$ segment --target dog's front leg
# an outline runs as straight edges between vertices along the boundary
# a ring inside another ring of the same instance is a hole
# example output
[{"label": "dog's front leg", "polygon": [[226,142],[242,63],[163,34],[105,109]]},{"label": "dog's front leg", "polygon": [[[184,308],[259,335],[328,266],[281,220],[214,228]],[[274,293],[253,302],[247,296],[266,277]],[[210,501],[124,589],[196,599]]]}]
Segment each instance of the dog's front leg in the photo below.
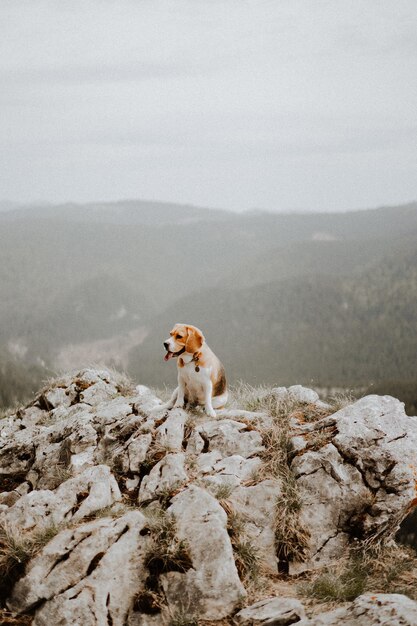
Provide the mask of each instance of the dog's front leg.
[{"label": "dog's front leg", "polygon": [[181,376],[179,374],[178,378],[177,397],[174,406],[177,408],[183,408],[185,403],[185,385],[183,380]]},{"label": "dog's front leg", "polygon": [[216,417],[216,413],[215,412],[212,405],[212,392],[213,386],[210,378],[207,378],[209,379],[205,381],[204,386],[205,407],[205,411],[208,416],[211,417]]}]

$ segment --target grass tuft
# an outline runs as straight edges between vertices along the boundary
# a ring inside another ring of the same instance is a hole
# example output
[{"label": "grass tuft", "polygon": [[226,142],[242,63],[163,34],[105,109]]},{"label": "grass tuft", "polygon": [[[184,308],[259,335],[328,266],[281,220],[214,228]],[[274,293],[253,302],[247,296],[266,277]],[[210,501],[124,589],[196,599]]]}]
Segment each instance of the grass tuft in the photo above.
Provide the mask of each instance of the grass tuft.
[{"label": "grass tuft", "polygon": [[326,570],[321,573],[310,582],[300,586],[300,590],[303,595],[324,602],[344,602],[353,600],[365,591],[367,575],[361,560],[355,559],[350,561],[339,570],[335,569]]},{"label": "grass tuft", "polygon": [[260,571],[259,560],[260,562],[259,552],[255,546],[247,539],[232,539],[232,544],[234,552],[236,568],[240,577],[243,581],[248,580],[256,580]]},{"label": "grass tuft", "polygon": [[341,602],[350,601],[364,593],[398,593],[403,594],[415,600],[417,599],[417,571],[416,554],[414,550],[398,546],[394,544],[388,547],[378,544],[371,547],[362,544],[351,551],[349,557],[341,562],[325,569],[312,577],[310,581],[299,586],[299,593],[307,597],[326,602]]},{"label": "grass tuft", "polygon": [[192,562],[189,554],[187,542],[183,540],[179,540],[176,535],[176,531],[175,520],[173,516],[168,514],[161,508],[154,507],[148,514],[149,529],[152,537],[151,543],[145,555],[145,564],[152,575],[157,575],[170,571],[185,572],[192,567]]},{"label": "grass tuft", "polygon": [[14,584],[23,573],[27,562],[37,554],[62,528],[52,525],[23,536],[17,528],[13,528],[3,523],[0,528],[0,600],[5,600],[8,596]]},{"label": "grass tuft", "polygon": [[225,484],[221,484],[223,485],[219,485],[214,495],[216,499],[220,501],[223,500],[227,500],[233,491],[234,487],[231,485]]}]

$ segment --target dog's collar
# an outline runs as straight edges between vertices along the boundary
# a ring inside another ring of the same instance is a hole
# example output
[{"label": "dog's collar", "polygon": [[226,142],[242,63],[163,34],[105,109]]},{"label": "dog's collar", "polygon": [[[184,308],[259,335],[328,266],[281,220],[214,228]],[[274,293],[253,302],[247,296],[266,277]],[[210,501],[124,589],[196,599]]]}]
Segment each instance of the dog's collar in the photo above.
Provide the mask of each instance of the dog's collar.
[{"label": "dog's collar", "polygon": [[199,362],[199,356],[200,358],[199,352],[195,352],[192,356],[191,360],[186,363],[183,364],[185,365],[189,365],[193,363],[194,363],[194,367],[196,372],[198,373],[200,371]]},{"label": "dog's collar", "polygon": [[193,354],[192,361],[190,361],[195,363],[195,371],[198,373],[200,369],[198,362],[199,362],[199,354],[200,353],[196,352]]}]

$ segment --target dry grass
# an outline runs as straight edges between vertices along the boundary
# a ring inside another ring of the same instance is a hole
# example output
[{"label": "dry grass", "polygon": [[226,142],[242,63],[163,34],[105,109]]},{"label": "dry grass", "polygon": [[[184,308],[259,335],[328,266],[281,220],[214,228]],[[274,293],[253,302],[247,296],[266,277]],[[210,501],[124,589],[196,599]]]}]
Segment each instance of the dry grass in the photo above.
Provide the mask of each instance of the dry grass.
[{"label": "dry grass", "polygon": [[262,385],[255,387],[243,382],[240,382],[229,388],[229,399],[228,404],[233,408],[237,408],[252,411],[264,411],[263,400],[270,392],[270,387]]},{"label": "dry grass", "polygon": [[[329,407],[301,402],[290,398],[279,398],[266,386],[253,387],[244,383],[240,383],[232,389],[232,404],[251,411],[265,412],[272,417],[272,427],[262,432],[265,449],[263,456],[264,466],[254,479],[275,478],[281,480],[282,492],[277,500],[275,518],[275,531],[277,552],[280,563],[280,571],[285,572],[289,561],[305,561],[308,557],[308,549],[309,537],[307,529],[302,528],[299,519],[301,504],[295,479],[289,467],[292,456],[290,421],[294,418],[301,424],[322,420],[355,400],[350,393],[339,393],[329,399]],[[332,427],[308,435],[308,448],[318,449],[327,444],[333,433]]]},{"label": "dry grass", "polygon": [[186,572],[192,565],[191,559],[189,554],[187,542],[182,540],[177,540],[176,531],[175,520],[173,516],[167,514],[162,508],[156,507],[149,509],[142,509],[148,519],[148,526],[152,538],[151,543],[145,555],[145,564],[150,573],[156,575],[170,571]]},{"label": "dry grass", "polygon": [[224,498],[219,498],[219,503],[223,508],[227,515],[227,528],[234,554],[235,562],[239,576],[247,588],[257,581],[260,571],[261,556],[246,534],[246,530],[245,525],[246,521],[243,515],[236,512],[231,502]]},{"label": "dry grass", "polygon": [[0,609],[0,622],[1,626],[30,626],[33,620],[33,616],[23,615],[17,615],[4,609]]},{"label": "dry grass", "polygon": [[332,408],[334,412],[338,411],[355,402],[359,398],[354,395],[352,391],[346,391],[342,392],[338,392],[327,399]]},{"label": "dry grass", "polygon": [[277,552],[282,571],[285,571],[290,560],[304,561],[307,557],[308,534],[299,521],[299,513],[301,506],[295,479],[289,467],[291,450],[289,423],[290,417],[295,413],[305,409],[305,405],[293,400],[282,400],[278,398],[266,387],[251,387],[245,384],[240,384],[234,391],[234,398],[242,407],[252,411],[260,411],[268,413],[272,418],[272,427],[262,432],[265,449],[263,456],[264,465],[261,471],[261,478],[271,478],[280,479],[282,486],[282,493],[277,499],[274,523]]},{"label": "dry grass", "polygon": [[[161,507],[153,505],[146,507],[142,507],[141,512],[147,517],[148,525],[143,531],[147,530],[150,537],[150,542],[145,554],[144,562],[148,572],[144,588],[137,594],[134,604],[135,610],[146,614],[153,615],[159,614],[166,606],[166,600],[160,584],[160,575],[170,571],[185,572],[193,566],[188,550],[187,542],[178,540],[176,533],[175,519]],[[180,624],[182,622],[172,622]]]},{"label": "dry grass", "polygon": [[126,372],[120,372],[120,371],[108,366],[107,365],[104,369],[110,372],[111,374],[117,390],[120,394],[127,397],[135,394],[135,384]]},{"label": "dry grass", "polygon": [[256,581],[260,572],[260,557],[259,552],[249,539],[245,538],[232,539],[232,545],[234,553],[236,567],[239,575],[242,581],[247,583],[249,581]]},{"label": "dry grass", "polygon": [[403,594],[415,600],[417,599],[417,566],[416,553],[411,549],[393,545],[388,548],[379,544],[371,549],[362,545],[351,551],[349,556],[333,566],[327,568],[312,576],[309,581],[300,585],[298,589],[300,595],[324,602],[337,603],[349,601],[364,593],[398,593]]},{"label": "dry grass", "polygon": [[225,500],[227,500],[233,491],[234,487],[231,485],[227,484],[223,484],[218,486],[214,494],[215,498],[220,501]]},{"label": "dry grass", "polygon": [[150,387],[150,389],[151,393],[161,400],[164,403],[168,401],[171,397],[173,392],[173,388],[165,385],[166,386],[160,387]]},{"label": "dry grass", "polygon": [[6,599],[9,594],[11,589],[16,581],[23,573],[26,563],[38,553],[62,528],[53,525],[23,536],[19,529],[4,524],[0,526],[0,600]]}]

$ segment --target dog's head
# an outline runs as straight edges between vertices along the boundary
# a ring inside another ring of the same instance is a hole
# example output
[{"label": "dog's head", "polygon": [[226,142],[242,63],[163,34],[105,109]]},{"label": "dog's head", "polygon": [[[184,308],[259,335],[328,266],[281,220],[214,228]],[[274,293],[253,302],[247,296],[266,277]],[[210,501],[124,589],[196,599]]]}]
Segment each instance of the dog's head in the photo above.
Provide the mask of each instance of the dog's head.
[{"label": "dog's head", "polygon": [[191,325],[185,324],[176,324],[170,332],[170,336],[163,344],[166,350],[166,354],[163,360],[167,361],[174,357],[178,357],[185,352],[193,354],[201,348],[205,340],[205,339],[201,331],[197,328]]}]

